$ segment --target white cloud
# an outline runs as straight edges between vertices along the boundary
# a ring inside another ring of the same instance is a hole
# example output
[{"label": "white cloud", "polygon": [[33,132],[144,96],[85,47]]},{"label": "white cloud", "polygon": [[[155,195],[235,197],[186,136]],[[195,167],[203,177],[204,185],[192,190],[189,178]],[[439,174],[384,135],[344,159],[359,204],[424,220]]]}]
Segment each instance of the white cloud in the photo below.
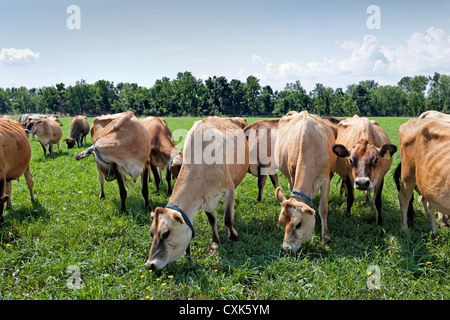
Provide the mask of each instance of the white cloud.
[{"label": "white cloud", "polygon": [[0,50],[0,61],[7,65],[12,66],[20,66],[28,64],[33,62],[39,57],[39,53],[35,53],[30,49],[25,49],[5,48]]},{"label": "white cloud", "polygon": [[364,35],[362,42],[358,43],[346,40],[336,43],[339,47],[349,52],[345,58],[325,57],[316,61],[292,61],[280,63],[264,63],[264,68],[257,73],[260,78],[268,82],[280,84],[299,80],[304,84],[309,84],[309,88],[318,82],[334,87],[340,86],[344,88],[348,84],[370,79],[374,79],[382,84],[386,82],[396,83],[402,76],[438,72],[444,72],[450,68],[450,37],[442,29],[431,27],[424,32],[412,34],[405,44],[392,47],[382,46],[374,35]]}]

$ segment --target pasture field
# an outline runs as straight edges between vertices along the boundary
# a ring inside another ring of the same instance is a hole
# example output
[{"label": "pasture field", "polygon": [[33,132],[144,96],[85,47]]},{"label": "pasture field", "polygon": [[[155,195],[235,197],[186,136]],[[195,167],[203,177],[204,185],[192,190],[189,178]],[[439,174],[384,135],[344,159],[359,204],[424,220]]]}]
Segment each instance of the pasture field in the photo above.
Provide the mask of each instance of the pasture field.
[{"label": "pasture field", "polygon": [[[328,223],[332,244],[325,247],[320,236],[320,219],[317,213],[315,231],[296,255],[284,255],[280,249],[284,232],[278,221],[281,206],[274,196],[274,188],[268,178],[262,203],[257,202],[257,179],[249,174],[236,189],[235,228],[239,233],[239,241],[229,241],[223,221],[223,199],[217,211],[219,232],[222,242],[216,253],[210,254],[211,230],[205,214],[198,212],[193,223],[197,235],[191,243],[191,257],[184,256],[160,272],[148,272],[144,266],[151,244],[150,229],[151,217],[143,208],[144,203],[140,191],[140,179],[134,184],[128,183],[127,213],[121,213],[117,182],[105,182],[105,199],[99,200],[99,185],[93,156],[76,162],[74,155],[87,148],[86,146],[69,150],[63,140],[69,134],[71,118],[62,118],[63,138],[53,157],[45,157],[38,141],[30,138],[32,149],[31,170],[34,178],[36,203],[31,203],[24,179],[13,183],[12,209],[5,212],[5,223],[0,232],[0,299],[75,299],[174,300],[178,299],[301,300],[305,299],[362,300],[373,299],[420,300],[450,300],[450,230],[439,226],[440,238],[433,239],[421,205],[415,196],[416,221],[408,235],[401,231],[399,206],[392,174],[400,159],[400,151],[395,154],[392,168],[386,177],[383,193],[383,226],[375,226],[375,211],[371,201],[366,203],[362,192],[355,192],[356,200],[350,217],[345,216],[346,200],[339,194],[340,182],[338,176],[334,176],[330,195]],[[408,118],[375,118],[391,138],[392,143],[398,145],[398,128]],[[153,182],[149,182],[149,197],[152,208],[166,205],[169,199],[164,181],[158,194]],[[189,129],[197,118],[165,118],[171,130]],[[287,192],[287,179],[279,173],[281,187]],[[373,266],[379,267],[379,282],[374,281],[374,271]],[[318,196],[313,202],[314,208],[318,208]],[[368,282],[378,287],[369,289]],[[247,118],[249,123],[259,119]]]}]

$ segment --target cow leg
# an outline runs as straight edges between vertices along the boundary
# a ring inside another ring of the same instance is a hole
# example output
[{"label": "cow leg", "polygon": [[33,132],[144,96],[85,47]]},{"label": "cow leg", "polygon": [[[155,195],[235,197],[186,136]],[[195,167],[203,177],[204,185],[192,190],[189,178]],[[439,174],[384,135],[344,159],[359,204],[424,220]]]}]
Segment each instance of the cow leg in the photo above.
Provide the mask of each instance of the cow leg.
[{"label": "cow leg", "polygon": [[151,170],[153,174],[153,176],[155,180],[155,185],[158,192],[160,189],[160,185],[161,181],[158,170],[157,169],[154,165],[150,164]]},{"label": "cow leg", "polygon": [[8,199],[9,198],[8,195],[5,195],[6,182],[6,178],[2,171],[1,173],[0,171],[0,227],[3,225],[4,221],[3,214],[4,208],[4,204]]},{"label": "cow leg", "polygon": [[[262,201],[263,193],[263,192],[267,178],[267,175],[262,175],[259,171],[258,174],[258,194],[257,201],[260,202]],[[257,170],[260,171],[260,169]]]},{"label": "cow leg", "polygon": [[346,186],[347,204],[347,210],[346,215],[349,216],[351,215],[351,209],[353,205],[354,201],[354,193],[353,184],[349,178],[347,176],[346,181]]},{"label": "cow leg", "polygon": [[238,235],[237,231],[233,228],[234,220],[234,212],[235,198],[235,194],[234,185],[232,188],[228,188],[225,193],[224,199],[225,205],[224,222],[228,229],[228,237],[232,240],[236,240],[238,239]]},{"label": "cow leg", "polygon": [[440,236],[439,235],[439,232],[436,224],[435,217],[435,210],[429,202],[422,196],[422,201],[427,218],[430,228],[436,237]]},{"label": "cow leg", "polygon": [[98,178],[100,186],[100,193],[99,197],[100,199],[105,198],[104,189],[104,182],[105,178],[103,173],[99,167],[100,166],[97,166],[98,174]]},{"label": "cow leg", "polygon": [[44,156],[46,156],[46,151],[47,153],[46,147],[42,144],[43,143],[39,141],[42,147],[44,152]]},{"label": "cow leg", "polygon": [[49,152],[50,156],[53,156],[53,143],[50,142],[49,145]]},{"label": "cow leg", "polygon": [[34,183],[32,177],[31,171],[29,166],[25,169],[24,175],[26,182],[30,195],[31,201],[34,202],[34,192],[33,194]]},{"label": "cow leg", "polygon": [[382,223],[382,193],[384,182],[384,178],[382,178],[380,183],[379,185],[375,187],[374,194],[374,204],[376,211],[376,223],[377,225],[381,225]]},{"label": "cow leg", "polygon": [[169,169],[170,168],[166,168],[165,174],[167,185],[167,191],[169,195],[172,193],[171,182],[171,173]]},{"label": "cow leg", "polygon": [[[415,183],[415,179],[411,178],[413,179],[408,179],[414,181],[406,181],[406,180],[402,181],[402,182],[398,196],[400,206],[401,218],[402,226],[402,230],[406,232],[408,229],[408,219],[407,219],[410,200],[413,194]],[[402,179],[403,180],[403,176]]]},{"label": "cow leg", "polygon": [[147,165],[145,165],[144,168],[141,178],[141,182],[142,184],[141,188],[141,192],[143,196],[145,205],[145,208],[151,210],[149,203],[148,196],[148,182],[149,170]]},{"label": "cow leg", "polygon": [[127,196],[127,193],[124,182],[124,178],[122,174],[119,171],[119,170],[116,163],[112,164],[112,169],[114,173],[118,184],[121,201],[121,210],[122,212],[126,212],[126,206],[125,204]]},{"label": "cow leg", "polygon": [[7,181],[6,183],[5,194],[9,197],[6,202],[6,208],[7,210],[11,209],[12,203],[11,203],[12,185],[12,181]]},{"label": "cow leg", "polygon": [[327,225],[328,205],[328,201],[330,189],[330,181],[328,181],[322,185],[320,191],[320,195],[319,212],[321,220],[322,228],[322,239],[324,243],[325,244],[329,244],[331,243],[331,239],[329,233]]},{"label": "cow leg", "polygon": [[278,175],[275,173],[276,174],[269,175],[270,179],[272,183],[276,190],[277,187],[279,187]]},{"label": "cow leg", "polygon": [[220,242],[220,240],[217,228],[217,218],[215,213],[213,212],[209,212],[205,211],[206,215],[207,215],[208,221],[211,227],[212,233],[212,241],[211,248],[210,252],[212,253],[217,249]]},{"label": "cow leg", "polygon": [[438,220],[440,223],[442,227],[447,227],[448,229],[449,225],[449,216],[440,212],[438,212]]}]

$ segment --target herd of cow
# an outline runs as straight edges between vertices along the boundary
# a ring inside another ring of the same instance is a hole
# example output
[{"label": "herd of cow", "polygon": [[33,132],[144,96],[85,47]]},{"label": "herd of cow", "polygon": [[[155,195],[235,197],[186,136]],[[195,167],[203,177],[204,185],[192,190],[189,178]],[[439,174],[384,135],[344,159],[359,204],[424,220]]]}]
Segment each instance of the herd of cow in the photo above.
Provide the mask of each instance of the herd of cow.
[{"label": "herd of cow", "polygon": [[[283,252],[296,252],[312,233],[316,222],[312,199],[320,193],[318,210],[322,228],[321,233],[324,244],[332,241],[327,227],[328,203],[331,179],[336,172],[342,179],[341,191],[345,191],[348,216],[354,202],[354,189],[363,190],[369,199],[372,190],[377,226],[382,223],[382,194],[384,179],[392,164],[392,157],[398,150],[377,122],[357,115],[348,119],[323,118],[305,111],[299,112],[291,111],[280,119],[261,120],[248,125],[245,119],[237,118],[208,117],[195,123],[186,136],[182,154],[175,145],[171,131],[164,120],[154,117],[137,119],[132,111],[96,117],[90,127],[85,116],[77,116],[72,121],[69,137],[64,139],[68,148],[81,147],[90,132],[93,145],[75,156],[76,161],[92,155],[97,166],[101,198],[105,197],[103,186],[105,181],[117,180],[121,202],[121,210],[126,211],[125,174],[135,181],[141,176],[142,186],[141,190],[146,207],[151,211],[148,198],[148,183],[151,169],[158,190],[164,168],[170,197],[168,204],[151,212],[152,221],[151,230],[152,242],[148,259],[145,264],[148,269],[160,269],[189,252],[190,241],[194,236],[193,218],[200,209],[205,211],[212,230],[211,251],[216,250],[220,242],[215,211],[224,197],[224,221],[230,239],[237,240],[238,234],[233,226],[234,220],[235,190],[249,172],[258,178],[258,201],[262,201],[263,189],[268,175],[275,187],[275,196],[281,203],[279,222],[285,230],[282,246]],[[450,115],[428,110],[417,119],[411,119],[399,127],[399,141],[401,161],[394,174],[400,206],[402,230],[408,231],[414,217],[412,203],[414,189],[420,195],[431,230],[438,235],[434,212],[438,210],[440,225],[448,227],[448,216],[450,212],[450,167]],[[11,182],[24,176],[33,202],[33,181],[30,168],[31,148],[28,135],[37,136],[46,156],[48,145],[50,156],[62,137],[61,123],[56,116],[24,115],[17,122],[5,116],[0,118],[0,225],[3,224],[4,203],[11,207]],[[278,182],[277,170],[287,177],[290,194],[286,197]],[[176,181],[172,192],[171,184],[172,176]]]}]

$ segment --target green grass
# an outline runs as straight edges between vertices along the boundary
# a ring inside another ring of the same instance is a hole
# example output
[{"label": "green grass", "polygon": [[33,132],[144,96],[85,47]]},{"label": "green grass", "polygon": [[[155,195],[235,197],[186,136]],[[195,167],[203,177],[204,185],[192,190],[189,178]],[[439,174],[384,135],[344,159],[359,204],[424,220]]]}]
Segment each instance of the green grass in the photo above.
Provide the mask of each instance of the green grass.
[{"label": "green grass", "polygon": [[[120,213],[120,200],[116,182],[105,182],[106,199],[100,200],[96,166],[92,157],[77,162],[73,156],[87,147],[68,150],[64,142],[53,157],[45,157],[38,141],[31,140],[32,151],[31,168],[34,179],[36,202],[31,204],[24,178],[13,184],[12,209],[5,212],[5,225],[0,231],[0,299],[218,299],[428,299],[450,299],[450,253],[449,230],[439,227],[441,238],[433,239],[421,205],[415,202],[416,221],[412,230],[406,235],[400,229],[400,216],[396,189],[391,176],[393,170],[400,160],[399,152],[395,154],[393,166],[386,179],[383,194],[383,227],[375,226],[375,213],[372,203],[366,203],[362,194],[357,191],[355,204],[350,217],[345,216],[345,198],[339,194],[338,176],[333,177],[330,196],[328,225],[333,245],[327,247],[321,242],[319,217],[314,232],[296,255],[285,255],[280,252],[284,231],[278,223],[280,204],[274,197],[274,187],[267,181],[262,204],[257,202],[257,179],[248,174],[236,191],[235,226],[241,238],[236,242],[228,241],[223,220],[223,200],[217,210],[219,234],[222,242],[216,253],[208,254],[211,238],[210,226],[203,212],[197,213],[194,220],[196,235],[191,244],[191,257],[184,256],[161,272],[148,272],[144,266],[151,244],[150,231],[151,217],[143,208],[143,200],[140,191],[140,181],[128,185],[127,213]],[[394,143],[398,145],[398,128],[407,118],[376,118]],[[150,183],[150,201],[152,208],[165,205],[169,199],[164,181],[160,193],[156,193],[154,183]],[[379,266],[381,273],[379,289],[368,289],[367,268],[373,265]],[[190,129],[196,118],[165,118],[171,129]],[[78,266],[84,287],[72,289],[66,284],[74,275],[69,266]],[[68,136],[71,118],[63,118],[63,138]],[[281,186],[287,191],[287,180],[279,173]],[[319,201],[317,197],[312,203],[316,209]],[[247,118],[249,123],[258,118]]]}]

